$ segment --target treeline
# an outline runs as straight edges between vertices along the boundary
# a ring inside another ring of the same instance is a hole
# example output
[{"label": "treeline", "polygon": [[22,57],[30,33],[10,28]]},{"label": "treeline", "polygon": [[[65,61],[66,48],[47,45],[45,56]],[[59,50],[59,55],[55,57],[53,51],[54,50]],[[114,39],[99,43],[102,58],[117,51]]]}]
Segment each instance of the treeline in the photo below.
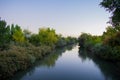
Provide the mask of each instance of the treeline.
[{"label": "treeline", "polygon": [[77,39],[73,37],[66,37],[66,38],[61,36],[61,35],[56,34],[55,30],[54,29],[46,28],[40,28],[38,33],[37,34],[33,34],[28,30],[22,30],[20,26],[12,24],[13,25],[7,25],[6,21],[2,20],[0,20],[0,80],[7,79],[10,77],[14,76],[15,73],[21,70],[25,70],[26,69],[34,64],[36,60],[40,60],[40,59],[44,58],[44,56],[51,53],[55,48],[62,47],[67,45],[76,43],[77,41]]},{"label": "treeline", "polygon": [[4,20],[0,20],[0,50],[2,50],[6,49],[9,44],[23,44],[30,43],[34,45],[34,46],[38,46],[45,45],[53,47],[53,46],[56,47],[64,46],[66,45],[75,43],[78,40],[74,37],[69,36],[67,37],[62,37],[62,35],[56,34],[55,30],[54,29],[46,28],[42,27],[44,28],[39,28],[39,32],[37,34],[33,34],[28,30],[22,30],[20,26],[18,25],[11,24],[13,25],[9,26],[11,25],[7,25],[7,24]]},{"label": "treeline", "polygon": [[120,26],[115,26],[117,27],[108,26],[110,27],[107,27],[105,32],[103,32],[103,35],[99,36],[93,36],[90,34],[84,33],[83,32],[79,38],[79,43],[80,49],[85,49],[87,51],[91,51],[91,55],[96,56],[103,59],[107,60],[116,61],[120,61]]},{"label": "treeline", "polygon": [[90,34],[84,33],[83,32],[79,38],[79,46],[87,51],[90,51],[94,54],[91,54],[99,57],[103,59],[114,61],[120,61],[120,0],[101,0],[103,1],[99,4],[103,7],[108,11],[112,13],[112,17],[111,15],[109,22],[112,26],[107,27],[105,32],[102,32],[104,33],[100,36],[93,36]]}]

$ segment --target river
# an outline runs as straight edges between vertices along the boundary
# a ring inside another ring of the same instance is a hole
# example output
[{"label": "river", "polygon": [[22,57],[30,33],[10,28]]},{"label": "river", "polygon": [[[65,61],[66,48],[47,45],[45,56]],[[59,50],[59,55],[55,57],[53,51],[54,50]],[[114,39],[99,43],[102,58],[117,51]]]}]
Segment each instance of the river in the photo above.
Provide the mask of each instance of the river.
[{"label": "river", "polygon": [[115,64],[110,62],[104,61],[98,59],[92,58],[86,54],[87,53],[79,49],[77,45],[70,45],[72,46],[68,46],[61,49],[58,49],[49,55],[48,55],[42,60],[38,61],[30,68],[24,71],[20,72],[19,72],[14,76],[12,80],[120,80],[120,68]]}]

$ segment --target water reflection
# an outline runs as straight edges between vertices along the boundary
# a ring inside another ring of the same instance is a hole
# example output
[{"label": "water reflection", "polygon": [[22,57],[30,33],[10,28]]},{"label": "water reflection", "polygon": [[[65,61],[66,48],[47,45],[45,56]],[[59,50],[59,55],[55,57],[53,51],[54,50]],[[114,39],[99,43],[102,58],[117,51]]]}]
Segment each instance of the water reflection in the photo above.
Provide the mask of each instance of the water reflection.
[{"label": "water reflection", "polygon": [[59,48],[57,49],[47,56],[42,60],[40,62],[36,62],[38,63],[38,68],[40,66],[53,67],[55,66],[55,63],[56,61],[62,54],[63,53],[66,51],[70,51],[75,45],[68,45],[70,46],[66,46],[62,48]]},{"label": "water reflection", "polygon": [[[24,71],[21,71],[16,74],[12,80],[22,80],[22,78],[26,75],[30,76],[34,74],[32,73],[35,73],[36,70],[34,69],[41,67],[47,67],[48,69],[55,66],[57,60],[62,54],[63,53],[66,51],[68,51],[72,50],[73,47],[77,45],[75,44],[76,45],[71,45],[60,48],[57,49],[50,54],[46,56],[43,60],[38,61],[31,67]],[[37,77],[39,77],[38,75]],[[28,78],[27,80],[29,80]]]},{"label": "water reflection", "polygon": [[119,65],[115,63],[104,61],[100,60],[95,57],[89,52],[87,52],[83,49],[78,49],[78,46],[74,46],[72,45],[60,49],[60,48],[55,51],[49,55],[47,55],[44,59],[37,62],[30,68],[15,75],[16,76],[12,79],[15,80],[120,80],[119,75],[120,77],[120,65]]},{"label": "water reflection", "polygon": [[94,56],[89,52],[87,52],[87,51],[83,49],[79,49],[78,53],[79,51],[79,57],[84,61],[87,59],[89,59],[93,61],[98,67],[101,71],[105,78],[105,80],[120,80],[120,63],[116,62],[112,62],[106,61],[99,59]]}]

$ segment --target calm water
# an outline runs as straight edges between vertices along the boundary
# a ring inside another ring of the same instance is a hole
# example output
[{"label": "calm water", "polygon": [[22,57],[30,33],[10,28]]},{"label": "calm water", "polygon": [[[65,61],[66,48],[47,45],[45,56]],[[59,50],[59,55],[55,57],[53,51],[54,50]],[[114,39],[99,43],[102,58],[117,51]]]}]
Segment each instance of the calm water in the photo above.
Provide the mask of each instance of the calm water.
[{"label": "calm water", "polygon": [[120,68],[116,65],[115,64],[103,61],[92,58],[83,51],[78,49],[78,46],[67,46],[69,47],[65,47],[62,49],[57,50],[51,54],[47,56],[46,57],[44,60],[36,62],[36,64],[32,67],[31,68],[26,70],[27,71],[20,72],[14,76],[13,80],[120,80],[119,75],[120,77]]}]

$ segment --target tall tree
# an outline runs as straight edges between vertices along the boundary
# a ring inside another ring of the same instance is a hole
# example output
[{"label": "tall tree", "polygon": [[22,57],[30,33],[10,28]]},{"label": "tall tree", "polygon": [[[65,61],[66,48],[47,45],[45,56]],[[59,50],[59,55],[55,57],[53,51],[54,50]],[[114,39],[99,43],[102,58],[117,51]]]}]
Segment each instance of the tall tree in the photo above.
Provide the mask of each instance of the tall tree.
[{"label": "tall tree", "polygon": [[10,43],[11,39],[11,30],[9,24],[6,28],[6,34],[5,35],[6,43]]},{"label": "tall tree", "polygon": [[0,20],[0,47],[1,47],[5,44],[5,40],[6,28],[6,22],[2,20]]},{"label": "tall tree", "polygon": [[39,35],[38,33],[40,42],[42,44],[50,45],[50,46],[55,44],[56,43],[58,39],[57,40],[57,36],[54,29],[46,28],[40,28],[39,31]]},{"label": "tall tree", "polygon": [[39,35],[37,34],[32,34],[29,39],[29,42],[36,46],[40,46],[41,43],[40,42]]},{"label": "tall tree", "polygon": [[7,26],[7,24],[4,20],[0,20],[0,48],[4,48],[6,44],[8,44],[10,41],[10,26]]},{"label": "tall tree", "polygon": [[26,29],[22,32],[24,32],[24,34],[26,41],[30,41],[29,40],[31,36],[31,32],[27,29]]},{"label": "tall tree", "polygon": [[112,17],[111,15],[110,20],[109,22],[114,26],[120,25],[120,0],[104,0],[99,4],[103,7],[107,9],[106,10],[112,13]]},{"label": "tall tree", "polygon": [[25,38],[21,28],[19,27],[21,26],[16,25],[14,29],[13,28],[14,31],[12,36],[14,40],[14,41],[19,42],[20,42],[20,43],[25,41]]}]

